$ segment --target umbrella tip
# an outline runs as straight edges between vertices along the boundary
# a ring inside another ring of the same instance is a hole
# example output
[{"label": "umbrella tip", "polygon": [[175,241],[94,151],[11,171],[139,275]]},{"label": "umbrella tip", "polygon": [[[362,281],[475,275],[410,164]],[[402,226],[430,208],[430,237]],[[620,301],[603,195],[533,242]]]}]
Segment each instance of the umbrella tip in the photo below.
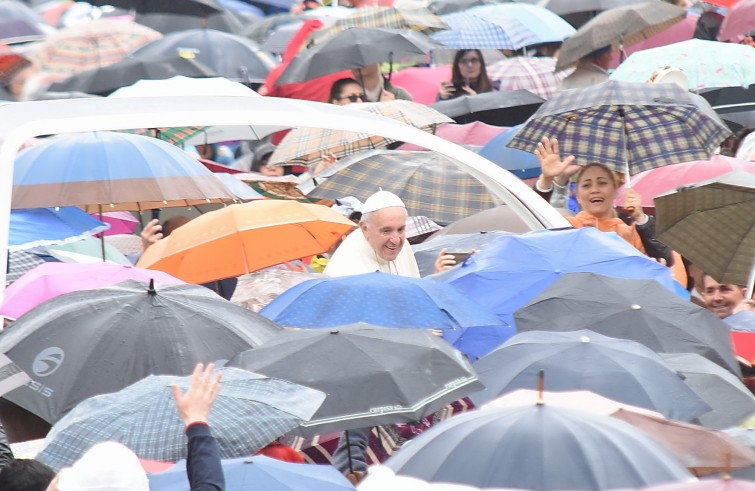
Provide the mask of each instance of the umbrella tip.
[{"label": "umbrella tip", "polygon": [[156,295],[157,292],[156,291],[154,287],[154,279],[152,278],[150,278],[149,284],[148,288],[147,293],[151,295]]},{"label": "umbrella tip", "polygon": [[538,392],[536,404],[538,406],[544,405],[544,400],[543,396],[544,388],[544,370],[540,369],[538,373]]},{"label": "umbrella tip", "polygon": [[335,330],[330,330],[329,333],[332,334],[339,334],[339,330],[337,330],[333,329]]}]

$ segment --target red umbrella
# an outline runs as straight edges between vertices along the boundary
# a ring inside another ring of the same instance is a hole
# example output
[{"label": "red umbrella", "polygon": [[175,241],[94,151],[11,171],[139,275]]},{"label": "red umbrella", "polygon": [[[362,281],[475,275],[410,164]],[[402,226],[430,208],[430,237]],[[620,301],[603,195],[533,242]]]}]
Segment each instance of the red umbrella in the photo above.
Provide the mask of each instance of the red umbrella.
[{"label": "red umbrella", "polygon": [[[439,126],[436,130],[434,134],[439,137],[460,145],[466,145],[483,146],[495,136],[508,129],[504,127],[490,125],[477,121],[467,124],[445,123]],[[413,144],[405,143],[398,148],[404,150],[424,150],[424,148]]]},{"label": "red umbrella", "polygon": [[393,74],[391,78],[391,84],[405,89],[412,95],[413,101],[429,105],[435,103],[441,82],[451,80],[451,67],[447,65],[438,67],[411,67],[400,70]]},{"label": "red umbrella", "polygon": [[[748,173],[755,174],[755,162],[719,155],[715,155],[712,159],[703,161],[693,161],[652,169],[638,174],[632,178],[632,188],[639,192],[642,197],[643,207],[648,208],[654,207],[653,201],[655,197],[680,187],[715,178],[732,171],[743,171]],[[622,186],[618,191],[615,203],[620,206],[624,201],[626,186]]]}]

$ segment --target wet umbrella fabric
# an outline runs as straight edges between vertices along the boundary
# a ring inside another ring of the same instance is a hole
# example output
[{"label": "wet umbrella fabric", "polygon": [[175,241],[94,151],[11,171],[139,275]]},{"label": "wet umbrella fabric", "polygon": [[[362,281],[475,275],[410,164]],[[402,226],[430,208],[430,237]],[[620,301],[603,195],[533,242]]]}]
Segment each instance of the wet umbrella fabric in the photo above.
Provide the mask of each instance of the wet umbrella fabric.
[{"label": "wet umbrella fabric", "polygon": [[315,32],[312,37],[316,45],[320,44],[333,35],[353,27],[374,28],[386,28],[417,31],[426,34],[449,27],[437,15],[424,8],[402,8],[365,5],[351,11],[348,15],[335,21],[333,25]]},{"label": "wet umbrella fabric", "polygon": [[594,11],[602,11],[635,3],[641,3],[646,0],[544,0],[523,0],[528,3],[535,3],[561,16],[572,13]]},{"label": "wet umbrella fabric", "polygon": [[545,389],[551,391],[587,390],[620,402],[657,411],[667,417],[683,421],[690,421],[711,409],[696,393],[686,386],[677,373],[667,366],[655,352],[637,342],[604,336],[586,329],[570,332],[531,331],[518,334],[477,362],[475,368],[486,389],[470,396],[475,405],[479,406],[513,390],[536,386],[539,370],[544,370]]},{"label": "wet umbrella fabric", "polygon": [[188,56],[202,63],[220,75],[234,81],[249,82],[263,82],[274,65],[272,58],[260,49],[258,45],[251,40],[232,34],[210,29],[192,29],[170,33],[157,41],[145,45],[132,53],[132,57],[149,60],[167,56]]},{"label": "wet umbrella fabric", "polygon": [[[690,475],[665,449],[635,428],[611,418],[551,407],[546,404],[527,407],[473,411],[455,416],[424,432],[386,461],[385,465],[401,476],[411,476],[425,481],[455,483],[484,488],[496,487],[551,491],[566,489],[595,491],[614,488],[636,488],[659,483],[689,479]],[[387,488],[371,487],[369,475],[359,488],[367,491]]]},{"label": "wet umbrella fabric", "polygon": [[227,365],[304,385],[328,394],[326,400],[309,421],[305,422],[293,433],[306,436],[400,422],[417,421],[450,403],[482,388],[469,362],[458,352],[437,336],[425,330],[408,330],[383,328],[359,323],[325,330],[308,330],[284,331],[264,344],[235,356]]},{"label": "wet umbrella fabric", "polygon": [[570,273],[563,276],[515,313],[518,331],[573,331],[581,329],[590,329],[603,335],[636,341],[657,352],[698,353],[734,374],[740,376],[739,365],[734,357],[727,326],[709,311],[677,296],[651,280],[617,278],[589,273]]},{"label": "wet umbrella fabric", "polygon": [[58,208],[47,208],[16,209],[11,211],[8,250],[15,251],[29,249],[34,247],[58,244],[74,241],[107,230],[109,226],[75,207]]},{"label": "wet umbrella fabric", "polygon": [[446,226],[441,230],[435,233],[433,237],[448,235],[453,235],[497,231],[503,231],[517,233],[524,233],[533,231],[532,225],[524,222],[520,216],[507,205],[499,205],[499,206],[474,214],[456,221]]},{"label": "wet umbrella fabric", "polygon": [[[35,458],[55,469],[70,465],[93,444],[102,441],[119,441],[131,449],[141,458],[171,462],[186,458],[185,424],[176,411],[171,385],[176,383],[185,393],[191,381],[191,376],[149,375],[117,392],[95,396],[82,401],[65,417],[53,426],[45,439],[44,448]],[[322,392],[286,381],[271,378],[234,368],[221,368],[222,384],[208,421],[218,445],[221,459],[247,456],[259,450],[312,415],[326,397]]]},{"label": "wet umbrella fabric", "polygon": [[203,16],[224,11],[223,7],[215,0],[183,0],[179,2],[168,0],[93,0],[91,4],[97,6],[110,5],[124,9],[133,10],[138,13],[165,13],[181,15]]},{"label": "wet umbrella fabric", "polygon": [[557,138],[562,155],[574,155],[579,165],[597,161],[622,174],[635,174],[653,168],[687,161],[708,159],[730,132],[704,99],[674,84],[655,84],[624,82],[610,80],[595,86],[559,92],[543,104],[511,141],[507,146],[532,153],[543,137]]},{"label": "wet umbrella fabric", "polygon": [[497,126],[513,126],[522,123],[532,116],[545,100],[527,90],[514,90],[512,91],[498,91],[488,92],[472,96],[466,95],[449,100],[436,102],[432,107],[442,113],[454,119],[456,123],[463,124],[478,121]]},{"label": "wet umbrella fabric", "polygon": [[[277,460],[261,455],[250,457],[244,457],[236,459],[222,459],[221,463],[227,489],[249,489],[254,488],[267,491],[289,491],[298,489],[312,491],[353,491],[354,487],[347,481],[345,477],[332,466],[326,465],[304,465]],[[151,491],[184,491],[190,488],[186,470],[186,461],[181,461],[166,471],[148,475]]]},{"label": "wet umbrella fabric", "polygon": [[151,291],[145,282],[128,281],[115,286],[61,295],[30,311],[0,335],[0,350],[31,376],[36,383],[6,394],[5,398],[49,422],[54,423],[81,401],[94,395],[116,391],[152,373],[173,374],[190,373],[198,362],[230,358],[241,350],[253,347],[268,339],[279,330],[278,326],[266,319],[224,300],[206,288],[195,285],[159,286]]}]

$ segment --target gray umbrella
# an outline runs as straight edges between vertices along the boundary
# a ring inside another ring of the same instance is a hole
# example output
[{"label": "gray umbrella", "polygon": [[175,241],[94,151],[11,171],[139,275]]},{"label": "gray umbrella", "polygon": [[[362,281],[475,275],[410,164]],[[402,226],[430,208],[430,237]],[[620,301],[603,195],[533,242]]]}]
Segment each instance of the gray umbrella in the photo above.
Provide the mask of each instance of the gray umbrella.
[{"label": "gray umbrella", "polygon": [[483,93],[472,96],[467,95],[447,100],[443,100],[435,103],[431,107],[455,120],[458,124],[465,124],[478,121],[491,125],[508,127],[523,123],[542,105],[544,99],[526,89],[515,90],[495,91]]},{"label": "gray umbrella", "polygon": [[658,411],[667,417],[683,421],[689,421],[709,411],[710,407],[682,381],[678,374],[668,367],[656,353],[636,342],[604,336],[588,330],[570,332],[557,332],[535,331],[517,334],[501,346],[478,361],[474,366],[486,389],[470,396],[477,407],[512,390],[536,387],[539,371],[544,370],[545,389],[550,391],[571,390],[587,390],[617,401]]},{"label": "gray umbrella", "polygon": [[524,233],[534,230],[532,226],[528,224],[508,205],[501,205],[487,209],[465,217],[449,224],[433,236],[465,234],[494,231],[503,231],[515,233]]},{"label": "gray umbrella", "polygon": [[423,277],[434,273],[434,264],[441,249],[446,248],[448,253],[465,252],[469,252],[482,249],[486,243],[502,235],[509,235],[509,232],[497,231],[491,232],[482,232],[467,234],[445,235],[439,235],[434,237],[419,244],[412,246],[422,278]]},{"label": "gray umbrella", "polygon": [[755,398],[741,380],[719,366],[697,354],[691,353],[660,353],[661,358],[674,370],[683,376],[685,384],[694,390],[713,410],[697,418],[699,422],[708,427],[716,429],[723,429],[738,425],[755,413]]},{"label": "gray umbrella", "polygon": [[5,398],[53,424],[81,401],[95,395],[117,391],[151,374],[185,375],[191,373],[197,363],[230,358],[240,351],[253,347],[268,339],[281,329],[275,323],[223,299],[208,289],[197,285],[181,285],[161,286],[156,290],[144,282],[129,281],[93,291],[83,291],[60,295],[27,312],[0,335],[0,350],[32,377],[32,383],[5,394]]},{"label": "gray umbrella", "polygon": [[[673,481],[689,480],[691,476],[667,451],[636,428],[613,418],[553,407],[546,404],[504,409],[493,408],[459,414],[425,431],[386,461],[385,465],[400,475],[414,477],[431,482],[451,482],[483,488],[507,488],[546,491],[566,489],[575,490],[601,490],[619,488],[633,489]],[[370,476],[360,485],[360,489],[391,489],[370,486]]]},{"label": "gray umbrella", "polygon": [[738,376],[742,374],[735,358],[727,325],[710,312],[670,292],[652,280],[622,279],[588,273],[572,273],[565,275],[515,313],[516,324],[518,331],[572,331],[580,329],[589,329],[607,336],[632,340],[643,344],[656,352],[681,353],[698,353]]},{"label": "gray umbrella", "polygon": [[468,361],[441,338],[427,330],[383,328],[360,323],[329,329],[284,331],[259,347],[241,353],[229,361],[228,365],[301,384],[327,393],[328,397],[310,421],[303,423],[297,432],[305,436],[385,424],[416,421],[440,409],[444,406],[482,387]]},{"label": "gray umbrella", "polygon": [[646,0],[520,0],[526,3],[536,4],[549,10],[561,16],[579,12],[587,12],[602,11],[631,4],[646,2]]}]

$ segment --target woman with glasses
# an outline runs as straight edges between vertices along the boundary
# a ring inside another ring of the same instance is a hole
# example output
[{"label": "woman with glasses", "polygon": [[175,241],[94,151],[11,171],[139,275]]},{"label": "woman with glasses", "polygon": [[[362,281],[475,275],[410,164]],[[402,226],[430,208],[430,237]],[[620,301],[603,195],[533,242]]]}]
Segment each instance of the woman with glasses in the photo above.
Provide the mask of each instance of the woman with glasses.
[{"label": "woman with glasses", "polygon": [[485,63],[482,53],[479,49],[462,49],[457,51],[453,61],[451,81],[442,82],[439,89],[438,100],[444,100],[456,98],[465,95],[473,96],[478,94],[495,90],[494,86],[487,74]]},{"label": "woman with glasses", "polygon": [[361,86],[355,79],[349,78],[342,78],[333,83],[329,96],[328,103],[339,105],[345,105],[358,102],[365,102],[365,96]]}]

